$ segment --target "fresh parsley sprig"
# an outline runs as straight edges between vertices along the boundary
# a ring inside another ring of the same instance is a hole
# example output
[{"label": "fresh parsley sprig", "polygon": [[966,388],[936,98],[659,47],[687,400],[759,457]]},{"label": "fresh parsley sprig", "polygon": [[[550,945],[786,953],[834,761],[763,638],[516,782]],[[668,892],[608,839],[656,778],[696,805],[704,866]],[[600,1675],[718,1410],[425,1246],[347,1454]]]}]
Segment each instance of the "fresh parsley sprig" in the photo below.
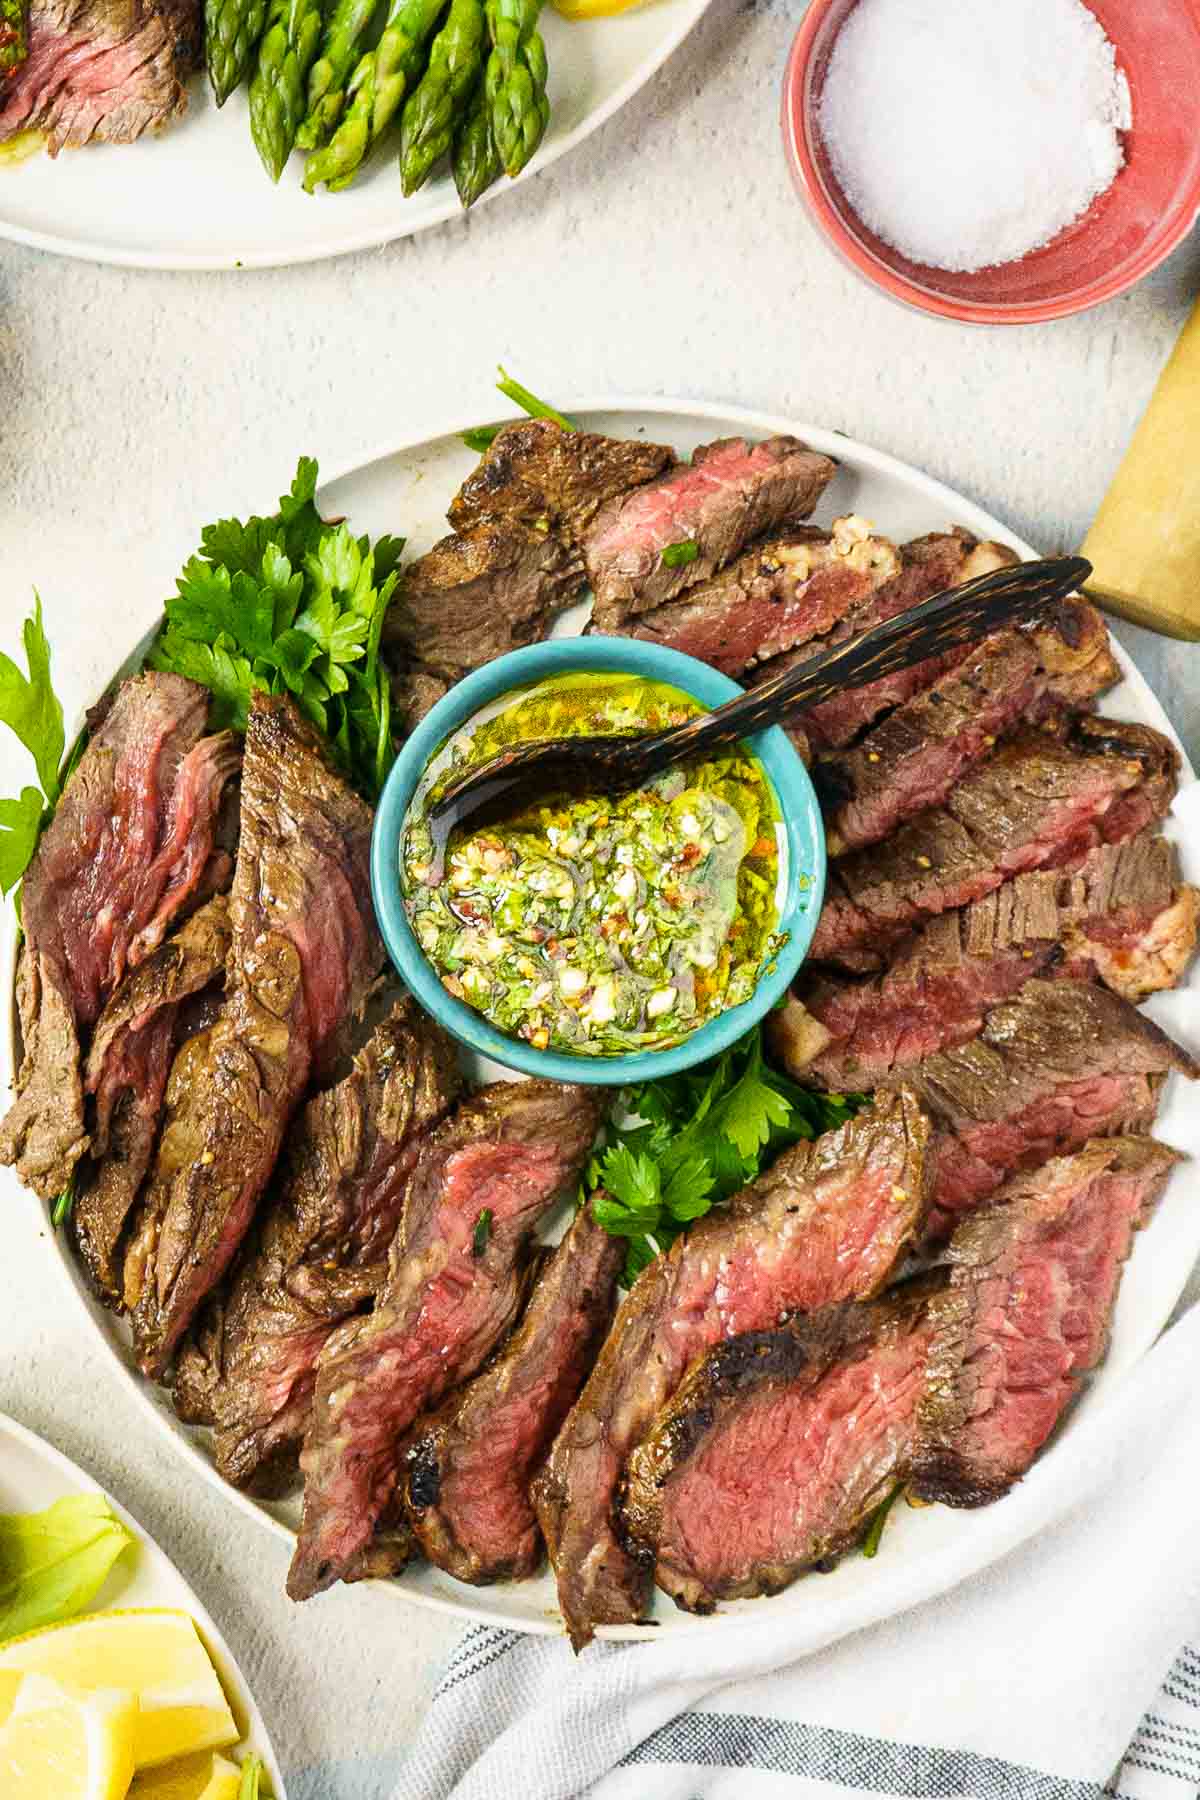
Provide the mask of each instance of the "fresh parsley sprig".
[{"label": "fresh parsley sprig", "polygon": [[622,1092],[619,1111],[627,1123],[607,1126],[605,1142],[585,1170],[580,1198],[609,1233],[629,1239],[625,1269],[626,1286],[693,1221],[752,1181],[782,1148],[839,1126],[858,1108],[858,1097],[811,1093],[767,1065],[759,1028],[714,1061],[679,1075],[637,1085]]},{"label": "fresh parsley sprig", "polygon": [[7,725],[32,757],[39,786],[25,785],[16,799],[0,799],[0,893],[6,895],[16,886],[31,861],[41,833],[59,797],[64,777],[62,770],[65,742],[63,709],[52,684],[50,646],[44,630],[40,597],[35,594],[34,613],[24,621],[22,634],[27,674],[8,656],[0,651],[0,723]]},{"label": "fresh parsley sprig", "polygon": [[[498,372],[501,378],[496,384],[498,391],[533,418],[551,420],[567,431],[577,431],[578,427],[574,422],[543,401],[514,379],[500,365]],[[462,440],[467,448],[482,454],[488,449],[502,428],[500,424],[470,429],[462,434]]]},{"label": "fresh parsley sprig", "polygon": [[324,521],[315,504],[318,469],[314,459],[301,458],[291,489],[272,518],[225,519],[203,530],[200,551],[189,560],[177,582],[177,593],[165,603],[165,623],[147,661],[150,668],[176,672],[203,683],[213,693],[212,726],[244,729],[252,692],[289,693],[329,741],[333,754],[368,798],[377,798],[393,759],[390,686],[379,652],[383,622],[395,586],[403,539],[355,537],[343,521]]}]

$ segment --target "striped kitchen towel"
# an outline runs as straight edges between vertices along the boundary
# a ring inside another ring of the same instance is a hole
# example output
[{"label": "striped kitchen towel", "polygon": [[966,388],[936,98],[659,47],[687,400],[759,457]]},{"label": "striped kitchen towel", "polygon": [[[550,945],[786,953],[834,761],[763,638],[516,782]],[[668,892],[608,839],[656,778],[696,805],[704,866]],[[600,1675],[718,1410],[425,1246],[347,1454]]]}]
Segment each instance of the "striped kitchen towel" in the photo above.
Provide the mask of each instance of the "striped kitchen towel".
[{"label": "striped kitchen towel", "polygon": [[[960,1541],[934,1568],[892,1571],[899,1592],[887,1621],[873,1623],[867,1582],[837,1611],[811,1620],[804,1605],[769,1608],[630,1645],[595,1644],[576,1661],[563,1640],[476,1626],[451,1661],[395,1788],[394,1800],[756,1800],[855,1793],[933,1800],[969,1795],[988,1800],[1193,1800],[1200,1791],[1200,1651],[1177,1646],[1200,1631],[1200,1314],[1198,1307],[1171,1329],[1103,1406],[1079,1420],[1068,1457],[1048,1456],[999,1509],[971,1517],[991,1534],[1000,1555],[983,1573],[965,1573],[979,1553]],[[1048,1480],[1055,1522],[1030,1537],[1031,1518],[1046,1516]]]}]

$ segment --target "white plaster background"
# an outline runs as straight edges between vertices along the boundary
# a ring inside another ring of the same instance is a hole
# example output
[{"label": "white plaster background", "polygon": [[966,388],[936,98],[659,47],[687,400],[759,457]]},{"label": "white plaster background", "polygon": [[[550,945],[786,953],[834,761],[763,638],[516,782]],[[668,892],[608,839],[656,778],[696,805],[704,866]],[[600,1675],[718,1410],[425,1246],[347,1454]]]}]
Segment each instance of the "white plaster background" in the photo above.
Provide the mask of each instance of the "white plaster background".
[{"label": "white plaster background", "polygon": [[[154,600],[166,592],[202,521],[274,499],[303,449],[331,467],[453,414],[493,416],[496,361],[554,400],[609,390],[726,400],[839,427],[911,461],[968,493],[1047,551],[1079,543],[1196,291],[1199,254],[1194,240],[1137,292],[1083,317],[1036,329],[977,331],[907,314],[853,279],[816,238],[791,189],[777,126],[779,80],[801,7],[715,3],[706,19],[650,87],[591,141],[548,173],[472,218],[386,249],[303,269],[222,275],[142,273],[78,264],[0,245],[0,642],[8,649],[37,584],[72,698],[87,699]],[[382,1592],[333,1593],[298,1611],[283,1598],[284,1548],[187,1478],[93,1347],[11,1183],[0,1184],[0,1404],[85,1464],[151,1528],[219,1618],[256,1691],[298,1800],[375,1800],[458,1628]],[[1122,632],[1195,756],[1200,752],[1200,649]],[[0,793],[25,773],[0,745]]]}]

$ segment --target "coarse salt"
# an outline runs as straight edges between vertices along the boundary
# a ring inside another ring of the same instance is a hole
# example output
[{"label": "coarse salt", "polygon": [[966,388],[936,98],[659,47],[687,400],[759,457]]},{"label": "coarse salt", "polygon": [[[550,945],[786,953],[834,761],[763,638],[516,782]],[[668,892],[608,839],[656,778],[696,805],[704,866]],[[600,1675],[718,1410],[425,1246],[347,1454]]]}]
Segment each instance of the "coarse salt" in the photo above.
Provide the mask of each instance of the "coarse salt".
[{"label": "coarse salt", "polygon": [[817,117],[834,171],[855,211],[876,234],[914,262],[962,273],[1013,261],[1046,244],[1083,213],[1113,181],[1125,161],[1119,133],[1131,125],[1130,91],[1102,26],[1081,0],[859,0],[834,43]]}]

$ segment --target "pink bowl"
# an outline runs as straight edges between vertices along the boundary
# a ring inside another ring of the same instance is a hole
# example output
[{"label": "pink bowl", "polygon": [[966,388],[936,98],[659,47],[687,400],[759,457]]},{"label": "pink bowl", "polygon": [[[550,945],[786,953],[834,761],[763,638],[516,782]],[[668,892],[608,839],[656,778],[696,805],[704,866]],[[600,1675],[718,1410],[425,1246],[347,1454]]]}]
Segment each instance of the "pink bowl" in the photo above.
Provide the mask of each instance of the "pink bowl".
[{"label": "pink bowl", "polygon": [[812,0],[790,53],[783,89],[782,120],[786,151],[800,194],[835,248],[864,276],[894,298],[934,315],[978,323],[1037,323],[1081,311],[1124,292],[1159,264],[1190,231],[1200,210],[1200,0],[1085,0],[1111,38],[1131,91],[1133,126],[1124,136],[1126,163],[1111,187],[1078,220],[1045,247],[1015,262],[964,275],[913,263],[874,234],[855,213],[835,177],[816,122],[816,109],[835,39],[857,0]]}]

